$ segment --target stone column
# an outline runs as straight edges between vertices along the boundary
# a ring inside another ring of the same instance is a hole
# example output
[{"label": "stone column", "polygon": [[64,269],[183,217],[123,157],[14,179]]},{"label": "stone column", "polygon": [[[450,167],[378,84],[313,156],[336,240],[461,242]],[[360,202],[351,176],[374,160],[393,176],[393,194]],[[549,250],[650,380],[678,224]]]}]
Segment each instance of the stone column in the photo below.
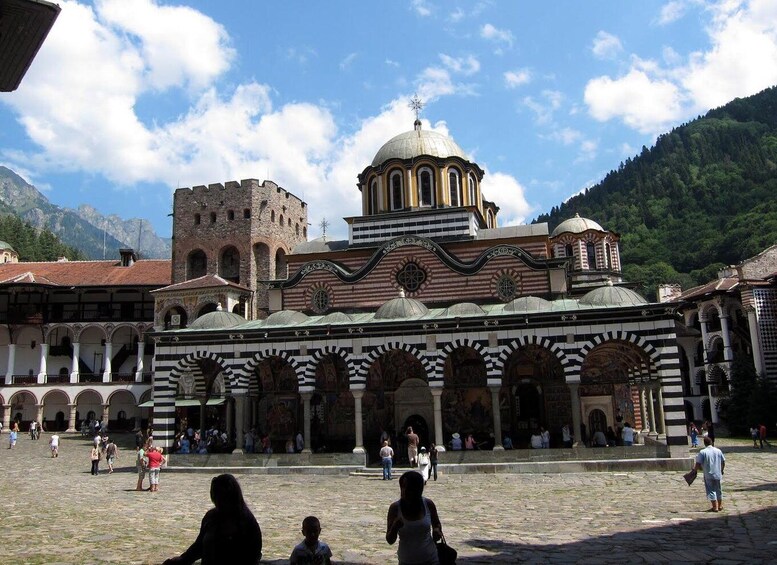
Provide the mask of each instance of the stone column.
[{"label": "stone column", "polygon": [[234,424],[234,416],[235,402],[226,401],[226,430],[228,438],[232,438],[232,431]]},{"label": "stone column", "polygon": [[102,404],[103,412],[101,420],[104,426],[107,426],[109,422],[110,416],[110,404]]},{"label": "stone column", "polygon": [[235,430],[236,446],[232,453],[243,453],[244,436],[243,432],[244,418],[245,395],[234,396],[235,402]]},{"label": "stone column", "polygon": [[712,393],[712,385],[710,385],[708,380],[709,374],[709,357],[707,348],[708,340],[707,319],[700,316],[699,320],[701,329],[703,344],[703,355],[705,374],[705,380],[708,382],[707,387],[707,392],[709,400],[711,419],[714,424],[719,422],[716,406],[716,398]]},{"label": "stone column", "polygon": [[143,371],[144,367],[143,363],[145,344],[144,340],[140,340],[138,344],[138,350],[136,362],[135,382],[142,382],[143,376]]},{"label": "stone column", "polygon": [[205,398],[199,398],[200,406],[200,438],[204,440],[206,427],[205,418],[205,410],[207,399]]},{"label": "stone column", "polygon": [[650,430],[649,437],[656,439],[658,435],[656,423],[654,401],[653,386],[647,386],[648,405],[648,409],[650,425]]},{"label": "stone column", "polygon": [[644,390],[645,388],[643,384],[638,384],[637,387],[638,393],[640,414],[641,426],[640,433],[645,433],[646,423],[648,430],[650,427],[650,423],[646,421],[648,417],[646,410],[644,396]]},{"label": "stone column", "polygon": [[352,453],[361,454],[365,454],[366,452],[363,445],[362,399],[365,391],[362,388],[357,390],[351,390],[354,400],[355,416],[355,446]]},{"label": "stone column", "polygon": [[660,438],[665,439],[667,434],[666,427],[664,406],[662,388],[660,382],[656,388],[658,413],[657,430]]},{"label": "stone column", "polygon": [[571,404],[573,423],[573,428],[572,432],[574,436],[575,443],[580,442],[582,437],[581,428],[581,413],[579,391],[579,382],[569,383],[568,381],[567,385],[570,390]]},{"label": "stone column", "polygon": [[112,355],[112,342],[107,340],[104,347],[104,363],[103,382],[111,382],[111,377],[112,369],[111,365]]},{"label": "stone column", "polygon": [[47,343],[40,343],[40,367],[37,378],[37,384],[43,384],[46,382],[47,370],[47,359],[48,351],[49,347]]},{"label": "stone column", "polygon": [[434,430],[435,444],[438,451],[445,451],[444,445],[443,428],[442,420],[441,399],[443,388],[439,386],[430,386],[430,390],[433,398],[434,424]]},{"label": "stone column", "polygon": [[36,421],[40,427],[42,425],[44,409],[44,404],[36,404],[37,413],[36,414]]},{"label": "stone column", "polygon": [[2,404],[3,412],[3,431],[10,431],[11,412],[11,408],[12,408],[11,404]]},{"label": "stone column", "polygon": [[311,447],[311,440],[310,436],[311,432],[311,404],[312,392],[305,392],[301,394],[303,402],[303,433],[304,447],[302,451],[304,453],[312,453]]},{"label": "stone column", "polygon": [[13,377],[15,368],[15,364],[16,344],[8,344],[8,356],[7,371],[5,377],[5,384],[8,385],[13,384]]},{"label": "stone column", "polygon": [[499,401],[500,386],[489,387],[491,394],[493,418],[494,436],[495,442],[493,451],[504,450],[502,443],[501,416]]},{"label": "stone column", "polygon": [[[757,374],[761,375],[765,374],[764,362],[758,327],[757,315],[754,307],[751,306],[746,308],[748,319],[748,324],[753,352],[752,355],[755,369]],[[6,383],[9,383],[8,379],[6,379]],[[9,353],[9,360],[10,358],[10,351]]]},{"label": "stone column", "polygon": [[729,317],[726,313],[726,315],[721,315],[720,319],[721,323],[721,332],[724,345],[724,360],[728,363],[733,362],[733,351],[731,343],[731,339],[729,325]]},{"label": "stone column", "polygon": [[69,410],[68,427],[66,431],[68,433],[75,433],[79,430],[77,428],[78,422],[76,421],[77,415],[77,404],[68,404]]},{"label": "stone column", "polygon": [[80,342],[73,342],[73,354],[71,366],[70,383],[78,383],[79,377],[79,369],[80,347]]}]

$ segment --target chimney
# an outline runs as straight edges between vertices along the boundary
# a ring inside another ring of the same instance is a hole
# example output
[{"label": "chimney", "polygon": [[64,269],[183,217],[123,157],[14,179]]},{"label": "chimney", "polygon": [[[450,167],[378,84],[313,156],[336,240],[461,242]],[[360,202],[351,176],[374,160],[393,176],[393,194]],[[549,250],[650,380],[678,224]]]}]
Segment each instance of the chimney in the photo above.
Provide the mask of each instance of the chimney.
[{"label": "chimney", "polygon": [[119,250],[121,261],[121,266],[125,267],[129,267],[133,265],[137,260],[137,256],[132,248],[124,248]]}]

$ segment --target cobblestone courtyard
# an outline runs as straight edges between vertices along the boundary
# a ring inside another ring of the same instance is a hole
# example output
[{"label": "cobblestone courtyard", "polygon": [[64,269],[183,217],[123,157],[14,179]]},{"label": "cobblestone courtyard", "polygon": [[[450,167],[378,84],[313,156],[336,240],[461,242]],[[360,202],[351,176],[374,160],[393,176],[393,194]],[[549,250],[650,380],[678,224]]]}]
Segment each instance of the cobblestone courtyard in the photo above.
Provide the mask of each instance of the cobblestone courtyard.
[{"label": "cobblestone courtyard", "polygon": [[[745,441],[720,440],[727,459],[723,513],[705,513],[708,506],[700,479],[689,488],[678,473],[643,472],[545,475],[478,474],[442,476],[437,483],[430,482],[425,493],[437,503],[448,542],[458,550],[461,563],[527,562],[532,563],[777,563],[777,449],[758,451]],[[81,437],[63,436],[59,459],[50,459],[47,433],[37,442],[22,434],[15,450],[7,449],[8,434],[3,433],[0,460],[4,479],[0,488],[1,563],[137,563],[157,563],[184,550],[196,537],[201,517],[211,505],[208,496],[211,475],[162,472],[160,493],[136,492],[132,438],[124,436],[115,474],[89,475],[89,441]],[[395,546],[388,546],[384,539],[386,511],[390,502],[398,498],[398,483],[377,478],[294,475],[272,476],[237,474],[248,502],[258,519],[264,536],[264,563],[285,563],[292,548],[300,539],[301,518],[312,513],[322,519],[322,539],[331,545],[337,563],[395,563]]]}]

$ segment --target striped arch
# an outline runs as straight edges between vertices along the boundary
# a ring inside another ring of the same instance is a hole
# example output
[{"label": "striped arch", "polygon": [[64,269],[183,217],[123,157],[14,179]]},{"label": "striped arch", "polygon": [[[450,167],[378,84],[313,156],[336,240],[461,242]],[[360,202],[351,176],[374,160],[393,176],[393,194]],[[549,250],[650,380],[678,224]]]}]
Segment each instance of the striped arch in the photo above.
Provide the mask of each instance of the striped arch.
[{"label": "striped arch", "polygon": [[574,367],[579,372],[582,368],[582,363],[591,350],[597,346],[609,341],[623,341],[632,343],[649,356],[651,368],[656,372],[661,369],[661,364],[660,355],[656,348],[644,338],[638,335],[624,331],[607,331],[600,335],[593,338],[581,347],[579,353],[580,364]]},{"label": "striped arch", "polygon": [[243,373],[241,383],[247,390],[249,386],[249,376],[254,372],[261,362],[271,357],[279,357],[286,361],[292,368],[297,378],[298,386],[303,386],[306,378],[298,361],[286,351],[272,348],[268,348],[256,353],[253,357],[246,362],[243,368]]},{"label": "striped arch", "polygon": [[493,379],[497,379],[501,380],[504,373],[506,363],[512,354],[524,347],[531,345],[535,345],[544,348],[551,352],[560,363],[566,377],[568,376],[572,367],[572,364],[559,343],[554,342],[544,337],[540,337],[536,335],[524,335],[502,347],[500,353],[493,366],[493,371],[488,373],[489,380]]},{"label": "striped arch", "polygon": [[205,359],[210,360],[220,366],[224,374],[225,394],[231,394],[235,390],[240,388],[240,379],[232,369],[225,362],[218,354],[205,351],[199,351],[190,354],[180,360],[177,366],[170,371],[168,382],[169,391],[172,391],[174,396],[177,389],[178,380],[187,372],[192,374],[195,378],[195,395],[202,396],[206,395],[205,384],[205,380],[197,362]]},{"label": "striped arch", "polygon": [[437,357],[434,374],[429,380],[443,380],[445,362],[454,350],[464,347],[468,347],[474,349],[482,357],[485,364],[487,378],[491,376],[494,371],[494,362],[486,347],[479,342],[468,339],[457,339],[444,346]]},{"label": "striped arch", "polygon": [[316,350],[311,356],[305,367],[303,384],[315,387],[315,377],[316,369],[323,358],[329,355],[336,355],[343,359],[348,369],[349,383],[356,372],[356,367],[355,363],[347,351],[343,348],[327,346],[323,348]]},{"label": "striped arch", "polygon": [[424,354],[414,346],[396,341],[386,343],[375,348],[368,353],[361,363],[352,384],[359,385],[366,385],[369,370],[373,363],[382,355],[392,350],[401,350],[411,354],[422,364],[427,375],[427,381],[431,382],[433,378],[433,366]]}]

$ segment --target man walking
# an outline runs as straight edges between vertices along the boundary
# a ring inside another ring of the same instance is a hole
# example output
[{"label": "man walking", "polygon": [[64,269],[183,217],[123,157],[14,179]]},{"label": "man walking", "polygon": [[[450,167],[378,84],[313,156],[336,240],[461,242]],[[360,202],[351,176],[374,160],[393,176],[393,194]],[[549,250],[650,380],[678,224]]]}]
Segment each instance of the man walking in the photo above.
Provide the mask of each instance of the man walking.
[{"label": "man walking", "polygon": [[759,432],[760,448],[763,449],[765,443],[769,447],[771,447],[770,443],[766,440],[767,434],[767,430],[766,426],[762,423],[759,427]]},{"label": "man walking", "polygon": [[409,462],[411,467],[415,467],[417,464],[417,460],[419,440],[419,436],[415,434],[412,427],[408,427],[406,432],[406,436],[408,444],[407,450]]},{"label": "man walking", "polygon": [[50,439],[50,443],[51,457],[54,458],[58,457],[59,436],[55,432]]},{"label": "man walking", "polygon": [[722,510],[722,490],[721,483],[725,465],[725,458],[721,450],[713,446],[711,438],[707,436],[703,438],[705,447],[698,453],[696,458],[695,469],[703,471],[704,483],[707,496],[711,503],[711,508],[707,511],[716,512]]},{"label": "man walking", "polygon": [[383,445],[380,451],[380,456],[382,461],[383,471],[383,480],[391,480],[391,475],[393,460],[394,453],[393,449],[389,445],[388,440],[384,440]]}]

